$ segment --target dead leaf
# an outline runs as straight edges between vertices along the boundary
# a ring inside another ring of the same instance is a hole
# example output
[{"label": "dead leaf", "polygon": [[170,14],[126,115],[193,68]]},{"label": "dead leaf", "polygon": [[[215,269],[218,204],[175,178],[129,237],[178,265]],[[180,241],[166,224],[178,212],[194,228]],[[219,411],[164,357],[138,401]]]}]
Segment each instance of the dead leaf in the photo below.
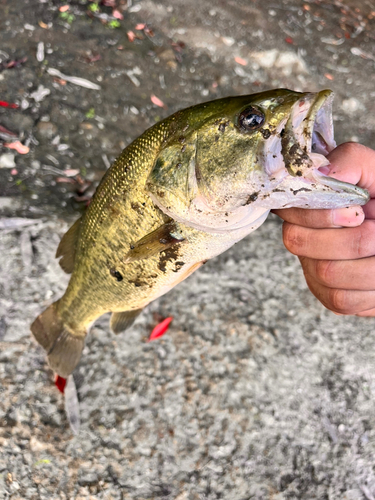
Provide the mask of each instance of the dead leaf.
[{"label": "dead leaf", "polygon": [[157,97],[153,94],[150,97],[153,104],[154,104],[165,109],[168,107]]},{"label": "dead leaf", "polygon": [[136,36],[134,32],[132,31],[128,31],[127,34],[128,39],[131,43],[132,42],[135,40]]},{"label": "dead leaf", "polygon": [[79,174],[79,170],[77,169],[66,169],[65,168],[64,173],[67,177],[73,177]]},{"label": "dead leaf", "polygon": [[113,17],[117,18],[115,19],[123,20],[124,18],[123,14],[117,9],[114,9],[112,13]]},{"label": "dead leaf", "polygon": [[20,154],[25,154],[29,153],[30,149],[29,147],[24,145],[19,141],[14,141],[16,142],[8,143],[4,143],[4,146],[10,149],[14,149]]},{"label": "dead leaf", "polygon": [[75,184],[76,182],[75,180],[67,177],[57,177],[56,180],[57,183],[66,183]]},{"label": "dead leaf", "polygon": [[247,65],[247,61],[244,59],[240,57],[235,57],[235,62],[241,65],[245,66]]},{"label": "dead leaf", "polygon": [[55,82],[63,86],[65,86],[67,83],[67,81],[60,78],[56,78],[55,76],[54,81]]}]

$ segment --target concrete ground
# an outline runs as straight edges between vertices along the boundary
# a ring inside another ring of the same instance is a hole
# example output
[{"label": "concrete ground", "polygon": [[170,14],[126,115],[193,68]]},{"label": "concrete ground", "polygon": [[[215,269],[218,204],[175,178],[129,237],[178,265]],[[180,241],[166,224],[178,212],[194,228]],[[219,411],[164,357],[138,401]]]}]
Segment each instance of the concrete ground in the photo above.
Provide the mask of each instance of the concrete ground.
[{"label": "concrete ground", "polygon": [[[107,316],[98,321],[88,338],[83,357],[74,374],[80,401],[82,426],[79,436],[72,435],[64,410],[63,396],[56,389],[43,352],[30,337],[29,325],[37,313],[63,293],[68,280],[53,257],[61,235],[82,210],[107,167],[123,147],[154,122],[180,108],[209,99],[277,87],[311,90],[329,87],[336,92],[334,117],[338,142],[354,139],[373,147],[375,124],[375,6],[370,2],[328,0],[271,2],[249,1],[112,2],[124,19],[117,19],[109,0],[95,7],[90,1],[0,0],[0,100],[20,104],[18,109],[0,107],[0,152],[0,450],[0,499],[82,499],[249,500],[320,499],[375,500],[375,374],[373,319],[341,317],[326,311],[307,290],[297,259],[283,249],[280,220],[273,216],[258,230],[224,254],[211,261],[174,290],[151,305],[127,333],[116,337],[109,332]],[[159,317],[174,316],[169,332],[157,342],[145,343]],[[89,89],[63,79],[65,75],[84,78],[102,88]],[[31,150],[22,155],[3,145],[17,138]],[[163,109],[150,101],[153,94],[166,103]],[[16,228],[5,218],[23,217]],[[71,7],[63,13],[58,9],[65,4]]]}]

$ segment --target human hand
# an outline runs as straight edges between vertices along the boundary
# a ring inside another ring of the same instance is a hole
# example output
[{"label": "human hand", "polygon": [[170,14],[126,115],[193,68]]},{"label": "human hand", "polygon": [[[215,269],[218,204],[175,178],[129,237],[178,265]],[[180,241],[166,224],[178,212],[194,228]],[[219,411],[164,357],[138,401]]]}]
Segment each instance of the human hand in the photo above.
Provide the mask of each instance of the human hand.
[{"label": "human hand", "polygon": [[323,172],[327,175],[359,186],[369,191],[371,199],[364,207],[357,206],[332,210],[310,210],[294,208],[273,211],[285,221],[283,225],[283,241],[288,250],[299,257],[307,283],[311,291],[325,307],[338,314],[365,316],[375,316],[375,151],[357,143],[346,143],[339,146],[327,156],[331,164]]}]

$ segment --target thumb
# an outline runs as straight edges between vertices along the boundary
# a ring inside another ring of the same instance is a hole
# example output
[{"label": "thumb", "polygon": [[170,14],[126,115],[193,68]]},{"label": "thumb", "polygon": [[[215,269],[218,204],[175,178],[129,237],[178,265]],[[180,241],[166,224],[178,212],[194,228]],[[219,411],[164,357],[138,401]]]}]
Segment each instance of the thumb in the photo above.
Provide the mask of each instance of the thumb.
[{"label": "thumb", "polygon": [[326,167],[322,167],[323,173],[333,178],[357,185],[368,190],[372,198],[375,198],[375,151],[358,143],[349,142],[340,145],[331,152],[327,157],[331,164]]}]

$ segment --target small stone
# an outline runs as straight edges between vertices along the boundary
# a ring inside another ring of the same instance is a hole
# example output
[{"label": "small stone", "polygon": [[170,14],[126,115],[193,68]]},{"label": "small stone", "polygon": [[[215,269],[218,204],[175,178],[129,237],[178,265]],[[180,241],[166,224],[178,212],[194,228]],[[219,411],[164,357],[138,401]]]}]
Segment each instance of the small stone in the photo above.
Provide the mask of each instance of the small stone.
[{"label": "small stone", "polygon": [[37,102],[41,102],[47,96],[51,93],[50,89],[47,88],[42,85],[39,85],[37,90],[30,94],[30,97],[34,99],[36,103]]},{"label": "small stone", "polygon": [[361,102],[357,99],[353,97],[343,100],[341,107],[343,111],[347,114],[351,115],[353,113],[360,112],[358,111],[363,111],[365,108]]},{"label": "small stone", "polygon": [[15,161],[15,155],[10,153],[6,153],[0,156],[0,168],[14,168],[16,165],[14,159]]},{"label": "small stone", "polygon": [[150,457],[152,453],[152,451],[150,447],[149,446],[145,446],[139,445],[137,448],[137,452],[141,455],[143,456]]},{"label": "small stone", "polygon": [[51,122],[48,122],[40,121],[37,126],[37,132],[40,137],[41,138],[45,138],[50,139],[55,135],[57,131],[57,127]]},{"label": "small stone", "polygon": [[30,116],[26,114],[22,113],[13,113],[9,116],[1,123],[7,128],[18,134],[19,136],[21,132],[25,131],[27,132],[32,130],[34,126],[34,119]]},{"label": "small stone", "polygon": [[225,45],[229,47],[235,44],[235,39],[231,37],[222,37],[222,40]]},{"label": "small stone", "polygon": [[98,483],[98,477],[96,473],[87,473],[83,475],[78,479],[78,483],[82,486],[89,486],[94,485]]},{"label": "small stone", "polygon": [[177,68],[177,64],[174,51],[171,49],[165,49],[159,56],[160,60],[166,63],[167,66],[173,69]]},{"label": "small stone", "polygon": [[43,42],[39,42],[37,46],[36,59],[40,62],[42,62],[44,60],[45,52],[44,48],[44,44]]},{"label": "small stone", "polygon": [[27,109],[30,105],[30,103],[26,100],[28,99],[23,98],[21,102],[21,109],[23,110]]},{"label": "small stone", "polygon": [[290,76],[292,74],[308,74],[308,70],[305,62],[301,56],[293,52],[289,51],[282,52],[276,49],[269,50],[256,52],[251,52],[250,55],[251,59],[257,63],[261,67],[265,69],[276,70],[286,76]]},{"label": "small stone", "polygon": [[38,169],[42,166],[41,165],[40,161],[36,160],[33,160],[31,163],[31,167],[34,169]]},{"label": "small stone", "polygon": [[20,486],[18,482],[17,481],[13,481],[11,484],[11,489],[16,490],[14,491],[18,491],[20,488]]},{"label": "small stone", "polygon": [[48,445],[39,441],[33,436],[32,438],[31,436],[29,447],[30,445],[30,450],[34,452],[47,450],[46,449],[48,448]]},{"label": "small stone", "polygon": [[16,411],[13,409],[12,409],[6,414],[5,419],[7,425],[12,427],[16,425],[17,425],[18,420]]}]

